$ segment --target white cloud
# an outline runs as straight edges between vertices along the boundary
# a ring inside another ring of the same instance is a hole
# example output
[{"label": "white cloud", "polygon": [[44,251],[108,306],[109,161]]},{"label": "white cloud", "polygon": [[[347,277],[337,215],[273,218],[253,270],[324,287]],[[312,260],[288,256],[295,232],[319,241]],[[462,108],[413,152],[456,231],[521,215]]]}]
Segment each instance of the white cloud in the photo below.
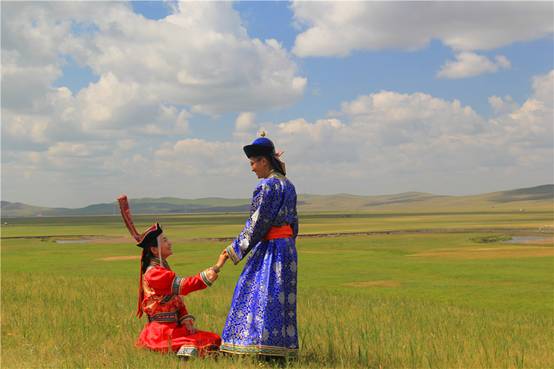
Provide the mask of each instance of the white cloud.
[{"label": "white cloud", "polygon": [[510,62],[503,56],[499,56],[493,61],[471,52],[479,50],[492,50],[515,42],[532,40],[552,34],[554,27],[552,20],[552,4],[548,2],[392,2],[316,2],[296,1],[291,4],[296,22],[303,31],[296,38],[293,52],[300,57],[335,56],[344,57],[356,50],[370,50],[397,49],[411,51],[423,48],[435,39],[453,49],[457,55],[457,60],[448,62],[439,73],[439,77],[452,78],[463,78],[510,68]]},{"label": "white cloud", "polygon": [[257,127],[255,114],[251,112],[241,112],[237,117],[235,121],[235,128],[233,134],[234,139],[242,142],[242,141],[246,142],[252,139],[256,135],[256,131]]},{"label": "white cloud", "polygon": [[[33,186],[43,182],[51,191],[48,198],[39,197],[36,203],[65,204],[71,201],[86,202],[95,197],[93,193],[82,194],[67,188],[89,188],[90,192],[107,193],[122,186],[144,192],[144,187],[170,190],[170,181],[160,183],[159,176],[191,167],[197,173],[222,173],[220,169],[203,168],[202,163],[210,158],[209,153],[201,160],[195,159],[196,151],[187,152],[186,147],[194,147],[194,141],[185,141],[190,132],[189,120],[194,113],[215,114],[240,111],[250,112],[289,105],[302,97],[307,81],[300,74],[288,51],[276,40],[251,39],[248,35],[231,3],[208,3],[186,2],[177,4],[172,15],[156,21],[135,14],[128,3],[71,2],[67,3],[45,2],[2,2],[2,175],[7,179],[4,195],[37,193]],[[92,71],[96,81],[78,91],[71,92],[66,86],[55,87],[69,58]],[[185,160],[181,168],[157,155],[167,150],[166,145],[173,147],[176,155],[186,155],[190,163]],[[201,181],[191,186],[191,193],[205,191],[209,186]],[[209,147],[216,150],[212,143],[198,145],[198,149]],[[90,188],[90,178],[94,178],[94,189]]]},{"label": "white cloud", "polygon": [[491,96],[488,100],[495,114],[508,114],[514,111],[519,108],[518,104],[515,102],[511,96],[507,96],[503,98],[496,96]]},{"label": "white cloud", "polygon": [[99,154],[103,151],[105,153],[108,148],[104,145],[94,145],[81,143],[63,142],[59,142],[48,148],[47,152],[49,157],[61,157],[65,158],[70,157],[91,157]]},{"label": "white cloud", "polygon": [[[174,14],[157,21],[147,19],[133,12],[129,5],[124,3],[2,3],[2,110],[4,117],[3,131],[11,141],[50,142],[71,138],[86,140],[124,138],[126,134],[180,136],[188,134],[188,120],[193,113],[217,114],[238,111],[253,111],[291,104],[303,95],[307,79],[300,76],[288,52],[275,40],[250,39],[231,3],[208,3],[184,2],[177,5]],[[62,74],[63,65],[69,56],[98,75],[98,81],[73,94],[66,88],[54,88],[53,84]]]},{"label": "white cloud", "polygon": [[554,104],[553,96],[554,94],[554,69],[545,75],[535,76],[533,79],[533,85],[532,83],[533,90],[533,95],[534,99],[540,101],[547,107],[552,108]]},{"label": "white cloud", "polygon": [[349,116],[355,126],[363,129],[382,139],[387,138],[389,143],[397,142],[412,141],[417,137],[429,138],[449,133],[464,133],[469,134],[481,132],[483,128],[483,120],[470,106],[462,106],[458,100],[448,101],[423,93],[403,94],[390,91],[384,91],[373,94],[359,97],[354,101],[341,104],[343,113]]},{"label": "white cloud", "polygon": [[494,49],[514,42],[535,39],[553,33],[552,14],[552,5],[548,3],[531,3],[525,2],[493,3],[466,2],[462,3],[444,2],[313,2],[295,1],[291,6],[297,23],[307,26],[306,30],[297,36],[293,52],[300,56],[344,56],[355,50],[375,50],[391,48],[410,50],[422,48],[429,43],[431,39],[440,39],[445,44],[456,50],[465,51]]},{"label": "white cloud", "polygon": [[113,11],[94,21],[99,28],[98,35],[89,41],[89,49],[94,51],[78,53],[79,60],[88,65],[100,76],[111,73],[124,85],[131,81],[141,86],[141,96],[148,96],[173,104],[184,104],[190,106],[192,111],[214,114],[239,110],[253,110],[290,104],[303,95],[306,79],[297,75],[297,68],[284,48],[273,40],[263,41],[249,38],[232,3],[182,2],[177,8],[177,12],[159,21],[148,20],[129,11]]},{"label": "white cloud", "polygon": [[155,151],[154,155],[158,162],[165,163],[160,165],[168,165],[171,170],[184,175],[193,177],[198,176],[207,176],[236,175],[239,162],[245,161],[242,153],[241,146],[231,142],[208,141],[201,139],[185,139],[176,142],[163,144],[161,148]]},{"label": "white cloud", "polygon": [[[508,97],[492,97],[488,100],[500,110],[491,118],[482,117],[469,106],[465,106],[456,100],[447,100],[422,93],[404,94],[392,91],[381,91],[344,102],[335,117],[310,121],[300,118],[283,122],[257,123],[253,115],[245,112],[237,117],[237,124],[248,129],[251,137],[219,141],[194,138],[174,138],[160,144],[153,144],[149,141],[123,138],[110,145],[101,140],[88,143],[62,142],[43,152],[8,153],[3,170],[12,177],[7,193],[13,192],[13,185],[29,189],[29,182],[49,183],[55,178],[58,182],[99,193],[113,194],[112,198],[125,191],[131,196],[169,196],[197,197],[218,195],[247,197],[256,182],[241,147],[251,141],[256,130],[263,127],[279,149],[284,150],[288,173],[300,193],[391,193],[412,190],[421,190],[441,193],[446,186],[461,192],[480,192],[484,189],[496,190],[499,182],[524,185],[548,182],[552,175],[553,119],[552,90],[554,71],[533,78],[531,95],[523,104],[517,105]],[[53,203],[65,198],[60,193],[49,197]],[[85,204],[91,193],[79,198]]]},{"label": "white cloud", "polygon": [[50,88],[52,82],[62,75],[59,68],[53,65],[37,66],[19,66],[8,56],[3,55],[2,66],[2,108],[24,110],[30,111],[39,109],[39,104],[41,100]]},{"label": "white cloud", "polygon": [[496,72],[500,69],[509,69],[512,65],[507,58],[501,55],[497,55],[493,61],[485,56],[470,52],[463,52],[456,55],[456,61],[447,61],[445,65],[442,66],[441,70],[437,73],[437,77],[441,78],[456,79],[472,77],[486,73],[492,73]]},{"label": "white cloud", "polygon": [[[14,115],[4,111],[2,118],[2,133],[6,143],[11,150],[16,148],[18,139],[24,141],[31,141],[35,143],[43,143],[47,142],[47,138],[45,136],[45,132],[49,125],[49,120],[45,117],[39,117],[19,115]],[[12,146],[11,144],[16,144]]]},{"label": "white cloud", "polygon": [[241,132],[247,131],[252,129],[255,125],[255,114],[251,112],[243,112],[238,115],[238,116],[235,122],[235,130]]},{"label": "white cloud", "polygon": [[[28,202],[52,205],[84,205],[93,201],[105,201],[125,191],[131,196],[154,196],[169,195],[191,197],[218,195],[248,197],[255,181],[241,148],[263,127],[285,155],[288,170],[300,192],[391,192],[417,189],[441,191],[443,180],[455,189],[475,190],[494,173],[494,184],[518,174],[529,179],[547,177],[552,169],[552,98],[554,71],[532,80],[533,94],[521,105],[509,98],[493,96],[488,100],[497,114],[488,120],[458,101],[442,99],[425,93],[374,92],[343,103],[336,115],[310,120],[301,117],[284,122],[258,122],[257,110],[289,104],[302,96],[306,83],[286,50],[275,40],[250,39],[230,3],[187,3],[179,5],[174,15],[156,22],[137,15],[124,3],[2,3],[2,166],[4,198],[17,200],[17,194],[30,194]],[[337,3],[294,4],[315,19],[331,18],[316,31],[324,33],[349,21],[358,46],[365,49],[366,28],[388,31],[392,13],[399,12],[398,4],[386,5],[359,3],[354,8],[342,7],[334,12]],[[243,112],[236,117],[233,141],[213,141],[190,137],[189,119],[199,113]],[[68,55],[93,70],[99,79],[77,92],[53,84],[61,76],[63,60]],[[496,37],[471,37],[468,25],[456,40],[445,32],[440,38],[462,55],[475,48],[495,47],[516,38],[511,31]],[[422,32],[420,37],[408,27],[406,33],[373,32],[373,47],[397,47],[411,49],[424,46],[433,32]],[[348,35],[327,34],[318,49],[331,45],[347,53],[353,48]],[[492,62],[498,68],[509,67],[509,60],[499,57]],[[366,8],[371,10],[372,27],[363,27],[367,14]],[[448,5],[433,2],[434,12]],[[526,38],[544,34],[524,32]],[[49,195],[35,189],[37,182]],[[482,27],[475,35],[482,36]]]},{"label": "white cloud", "polygon": [[285,150],[290,175],[305,192],[394,192],[412,189],[441,192],[447,185],[461,189],[465,192],[480,192],[483,186],[496,189],[499,182],[529,184],[552,181],[553,110],[550,104],[553,98],[551,87],[554,83],[554,72],[533,78],[533,94],[522,105],[517,105],[509,98],[491,97],[490,101],[500,109],[494,117],[485,119],[468,106],[464,106],[457,100],[444,100],[424,93],[402,94],[388,90],[362,96],[344,103],[336,118],[311,122],[299,119],[267,127],[270,137]]}]

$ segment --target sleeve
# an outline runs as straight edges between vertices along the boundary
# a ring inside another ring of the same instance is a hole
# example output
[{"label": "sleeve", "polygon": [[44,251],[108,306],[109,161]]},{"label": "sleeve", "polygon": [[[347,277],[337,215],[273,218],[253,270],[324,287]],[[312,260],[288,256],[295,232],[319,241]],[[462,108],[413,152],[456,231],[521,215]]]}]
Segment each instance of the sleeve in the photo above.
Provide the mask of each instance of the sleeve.
[{"label": "sleeve", "polygon": [[147,281],[149,286],[159,295],[169,295],[173,294],[178,295],[185,295],[191,292],[205,288],[211,284],[207,278],[204,280],[201,273],[192,277],[179,277],[173,271],[159,267],[154,267],[145,273],[145,278]]},{"label": "sleeve", "polygon": [[172,284],[176,276],[174,272],[168,269],[157,266],[150,269],[145,273],[144,277],[150,287],[154,290],[156,294],[161,295],[168,295],[172,293]]},{"label": "sleeve", "polygon": [[271,227],[272,221],[275,217],[279,209],[280,201],[280,197],[279,184],[267,181],[263,181],[256,190],[253,197],[251,214],[239,236],[226,249],[229,256],[234,264],[238,264],[250,251],[256,244],[262,240]]},{"label": "sleeve", "polygon": [[181,295],[183,296],[195,291],[204,289],[209,286],[211,286],[211,283],[205,275],[204,272],[202,272],[192,277],[183,277],[175,276],[172,285],[172,293],[177,295]]},{"label": "sleeve", "polygon": [[296,194],[294,197],[293,212],[291,225],[293,232],[293,238],[296,239],[299,229],[298,218],[296,206],[297,198]]}]

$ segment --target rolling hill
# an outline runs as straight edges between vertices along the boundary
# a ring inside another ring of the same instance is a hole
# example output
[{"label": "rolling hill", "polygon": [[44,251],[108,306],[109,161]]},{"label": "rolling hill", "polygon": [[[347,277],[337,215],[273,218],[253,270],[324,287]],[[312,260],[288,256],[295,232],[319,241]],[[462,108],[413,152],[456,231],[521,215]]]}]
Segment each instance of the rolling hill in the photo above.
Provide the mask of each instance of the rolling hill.
[{"label": "rolling hill", "polygon": [[[417,192],[409,192],[389,195],[371,196],[365,196],[345,194],[327,195],[314,195],[306,194],[298,196],[298,207],[300,212],[327,211],[404,211],[412,212],[425,211],[456,211],[535,210],[552,211],[554,203],[554,184],[475,195],[461,196],[448,196]],[[134,214],[166,214],[216,212],[247,212],[249,207],[249,199],[229,199],[221,198],[183,199],[170,197],[154,198],[129,199]],[[117,215],[119,211],[115,201],[111,203],[94,204],[81,208],[51,208],[34,206],[15,202],[1,201],[1,217],[68,216],[107,215]]]}]

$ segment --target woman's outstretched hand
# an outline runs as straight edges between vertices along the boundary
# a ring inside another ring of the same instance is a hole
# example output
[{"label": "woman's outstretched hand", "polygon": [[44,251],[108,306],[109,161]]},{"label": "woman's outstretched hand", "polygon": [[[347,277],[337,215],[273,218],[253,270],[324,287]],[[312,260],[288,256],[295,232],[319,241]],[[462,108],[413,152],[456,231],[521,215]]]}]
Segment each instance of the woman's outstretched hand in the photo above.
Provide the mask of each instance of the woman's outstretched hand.
[{"label": "woman's outstretched hand", "polygon": [[219,256],[217,261],[215,265],[216,271],[220,270],[223,266],[228,258],[228,255],[226,249],[224,249]]}]

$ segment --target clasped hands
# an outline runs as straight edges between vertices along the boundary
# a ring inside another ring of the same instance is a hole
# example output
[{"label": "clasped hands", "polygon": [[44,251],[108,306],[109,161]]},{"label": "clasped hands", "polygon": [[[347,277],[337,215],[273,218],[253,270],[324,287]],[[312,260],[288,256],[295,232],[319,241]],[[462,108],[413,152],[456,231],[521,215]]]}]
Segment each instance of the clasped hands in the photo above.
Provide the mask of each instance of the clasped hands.
[{"label": "clasped hands", "polygon": [[218,279],[218,274],[221,269],[222,268],[229,257],[227,252],[225,248],[220,254],[215,265],[209,268],[205,271],[207,278],[212,282],[213,282]]}]

